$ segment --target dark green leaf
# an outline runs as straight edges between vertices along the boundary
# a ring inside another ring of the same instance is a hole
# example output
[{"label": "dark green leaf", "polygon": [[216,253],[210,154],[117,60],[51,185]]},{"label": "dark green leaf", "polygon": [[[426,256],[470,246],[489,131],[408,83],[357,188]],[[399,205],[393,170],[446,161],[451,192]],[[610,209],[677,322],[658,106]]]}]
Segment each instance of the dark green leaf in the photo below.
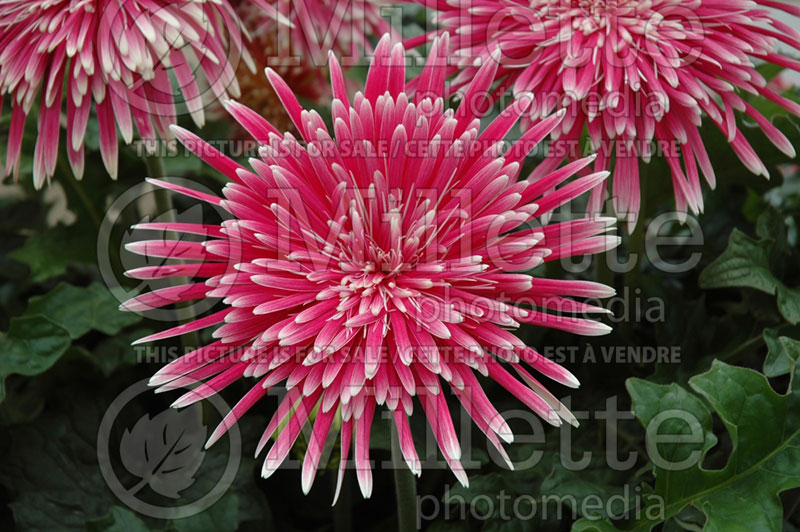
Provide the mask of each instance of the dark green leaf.
[{"label": "dark green leaf", "polygon": [[[709,371],[690,379],[690,387],[708,402],[727,428],[733,448],[726,466],[719,470],[706,470],[700,463],[665,466],[655,465],[656,483],[655,494],[663,497],[665,513],[657,519],[646,515],[636,523],[634,530],[647,530],[691,505],[703,512],[707,518],[705,532],[781,532],[782,508],[778,493],[800,485],[800,394],[795,390],[784,396],[775,392],[763,375],[751,370],[715,362]],[[672,453],[679,460],[692,450],[699,459],[714,442],[711,432],[711,420],[698,398],[673,386],[659,388],[639,382],[632,384],[634,412],[645,427],[652,424],[655,415],[674,410],[672,429],[678,428],[677,423],[701,429],[703,437],[697,438],[694,449],[685,443],[673,444]],[[671,434],[686,434],[685,429]]]},{"label": "dark green leaf", "polygon": [[30,376],[39,374],[50,368],[69,348],[71,341],[68,331],[45,316],[35,315],[12,319],[9,331],[0,337],[0,403],[5,397],[4,381],[8,375],[15,374]]},{"label": "dark green leaf", "polygon": [[11,509],[18,530],[83,530],[86,521],[103,517],[118,502],[104,482],[97,461],[97,428],[102,412],[97,400],[70,394],[70,412],[49,414],[29,424],[14,427],[7,430],[8,444],[4,451],[4,459],[0,466],[0,480],[12,496]]},{"label": "dark green leaf", "polygon": [[77,339],[91,330],[97,330],[108,335],[114,335],[127,326],[136,323],[141,320],[140,316],[134,313],[118,311],[119,303],[107,289],[98,283],[94,283],[88,287],[78,287],[62,283],[45,295],[37,297],[31,299],[27,313],[44,315],[68,330],[73,339]]},{"label": "dark green leaf", "polygon": [[187,518],[176,520],[172,522],[172,528],[178,532],[206,532],[233,531],[237,530],[240,521],[239,514],[239,497],[234,493],[229,493],[224,496],[210,508],[203,512]]},{"label": "dark green leaf", "polygon": [[558,504],[562,506],[561,511],[567,513],[568,507],[572,507],[584,517],[588,519],[595,519],[622,516],[629,510],[630,504],[631,489],[618,488],[613,485],[613,479],[615,471],[608,467],[604,457],[597,456],[587,468],[568,468],[563,465],[561,460],[555,459],[552,473],[542,482],[541,491],[543,496],[557,498]]},{"label": "dark green leaf", "polygon": [[126,508],[116,506],[112,506],[108,514],[100,518],[92,520],[86,522],[86,528],[87,532],[149,532],[150,530],[144,522],[134,513]]},{"label": "dark green leaf", "polygon": [[[0,481],[10,495],[14,521],[18,530],[127,530],[137,531],[142,519],[151,527],[155,521],[116,507],[121,504],[103,479],[98,463],[97,439],[100,420],[115,394],[101,386],[91,390],[77,383],[77,385],[59,390],[55,407],[33,422],[8,428],[0,444],[4,459],[0,463]],[[246,520],[260,523],[260,530],[271,530],[268,504],[254,482],[256,464],[252,456],[241,456],[240,467],[233,484],[218,502],[201,514],[158,525],[157,530],[235,532]],[[194,501],[210,492],[217,484],[228,463],[230,449],[221,441],[208,450],[195,482],[183,494],[185,501]],[[240,424],[245,442],[252,441],[258,429],[263,429],[263,419],[250,428],[251,418]],[[136,421],[135,415],[130,421],[131,427]],[[120,465],[119,473],[125,473]],[[154,400],[160,396],[150,396]]]},{"label": "dark green leaf", "polygon": [[778,306],[782,315],[789,323],[794,324],[800,323],[800,288],[790,288],[782,285],[778,287]]},{"label": "dark green leaf", "polygon": [[786,235],[786,225],[778,213],[770,207],[758,218],[757,232],[761,239],[756,241],[735,228],[731,235],[727,249],[700,274],[699,281],[700,287],[706,289],[729,288],[751,288],[772,295],[777,295],[778,309],[785,320],[793,324],[800,323],[800,288],[789,288],[782,281],[786,264],[792,256]]},{"label": "dark green leaf", "polygon": [[[691,465],[699,463],[710,448],[716,444],[716,438],[711,430],[711,414],[701,400],[677,384],[661,385],[639,379],[630,379],[625,383],[632,400],[633,412],[647,430],[648,453],[651,459],[655,456],[671,464],[691,461]],[[665,435],[676,436],[684,436],[686,441],[663,441]],[[668,477],[671,473],[669,470],[661,471],[657,469],[656,476]],[[654,447],[654,441],[660,444]]]},{"label": "dark green leaf", "polygon": [[769,350],[765,361],[763,370],[766,376],[771,378],[789,374],[793,374],[795,366],[800,356],[800,342],[784,336],[779,337],[776,331],[768,329],[764,331],[764,340]]},{"label": "dark green leaf", "polygon": [[16,259],[27,264],[31,270],[31,281],[36,282],[41,282],[64,274],[70,264],[90,264],[96,260],[94,255],[95,251],[94,237],[89,238],[81,232],[64,226],[58,226],[30,236],[23,247],[13,252],[11,256]]},{"label": "dark green leaf", "polygon": [[620,532],[617,528],[609,522],[605,520],[600,520],[584,518],[575,523],[572,528],[572,532]]},{"label": "dark green leaf", "polygon": [[766,240],[756,241],[735,228],[730,238],[728,249],[701,273],[699,280],[700,286],[705,289],[737,287],[750,287],[774,295],[777,288],[778,282],[770,271],[769,262],[769,256],[773,242]]},{"label": "dark green leaf", "polygon": [[145,336],[151,332],[146,329],[137,328],[129,332],[120,333],[100,341],[92,351],[84,354],[89,358],[100,368],[104,375],[108,376],[116,370],[123,367],[133,365],[140,361],[135,348],[131,343]]}]

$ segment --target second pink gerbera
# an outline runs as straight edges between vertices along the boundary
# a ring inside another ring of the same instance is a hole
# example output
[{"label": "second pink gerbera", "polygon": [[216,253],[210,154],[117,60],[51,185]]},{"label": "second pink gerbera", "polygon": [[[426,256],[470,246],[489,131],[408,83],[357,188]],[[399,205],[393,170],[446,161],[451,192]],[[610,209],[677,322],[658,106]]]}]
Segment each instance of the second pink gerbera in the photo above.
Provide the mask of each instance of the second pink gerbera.
[{"label": "second pink gerbera", "polygon": [[[778,0],[559,0],[415,0],[437,11],[441,32],[452,32],[453,61],[450,68],[455,90],[468,84],[483,61],[499,61],[497,94],[509,89],[516,93],[532,92],[537,98],[525,121],[534,122],[560,109],[567,109],[566,118],[552,136],[559,141],[541,170],[545,173],[559,165],[565,153],[580,152],[579,139],[586,132],[598,154],[595,170],[615,167],[612,200],[617,214],[634,225],[640,208],[639,158],[664,157],[670,167],[678,212],[702,212],[701,174],[713,189],[716,177],[698,129],[704,116],[710,118],[724,133],[738,157],[753,173],[768,176],[768,171],[737,125],[736,112],[741,112],[756,122],[772,142],[790,158],[796,151],[784,135],[746,100],[747,95],[761,96],[800,117],[800,105],[776,93],[756,68],[762,62],[798,70],[800,62],[775,51],[778,42],[800,51],[800,32],[775,18],[772,8],[800,17],[800,7]],[[598,210],[603,199],[604,186],[592,194],[591,210]],[[412,40],[411,45],[423,43],[430,35]]]},{"label": "second pink gerbera", "polygon": [[[66,112],[66,152],[74,175],[81,179],[84,169],[84,140],[92,108],[96,110],[101,156],[111,178],[117,178],[118,128],[124,142],[131,143],[135,130],[151,150],[158,138],[170,138],[169,125],[176,122],[175,93],[181,91],[185,104],[198,126],[204,123],[202,78],[209,84],[214,95],[221,98],[239,94],[234,71],[239,59],[247,59],[240,22],[227,1],[101,0],[4,0],[0,5],[0,96],[9,95],[13,106],[6,160],[5,174],[17,174],[26,119],[38,103],[38,135],[34,153],[33,172],[34,186],[39,189],[54,173],[57,163],[64,105]],[[179,86],[173,86],[169,73],[174,74]]]},{"label": "second pink gerbera", "polygon": [[[309,491],[328,437],[341,433],[340,483],[353,441],[358,481],[365,497],[372,491],[369,437],[376,406],[391,411],[404,457],[413,472],[421,470],[407,418],[421,406],[442,453],[459,480],[468,483],[460,462],[461,448],[446,400],[451,392],[504,457],[501,441],[511,442],[512,433],[483,390],[478,374],[493,380],[550,423],[577,421],[529,370],[571,387],[578,382],[568,371],[538,354],[511,332],[525,323],[587,335],[606,334],[610,328],[585,316],[605,311],[580,299],[612,296],[613,290],[597,283],[541,278],[528,273],[547,261],[604,251],[617,245],[613,218],[586,219],[541,225],[559,207],[603,182],[608,172],[589,174],[563,186],[566,179],[590,165],[591,158],[581,159],[534,182],[518,176],[527,152],[562,121],[555,115],[528,131],[514,147],[504,151],[504,137],[530,105],[528,96],[518,99],[483,131],[469,106],[446,110],[443,97],[447,39],[435,41],[416,98],[405,92],[405,50],[385,37],[377,47],[363,93],[348,98],[340,65],[331,55],[332,131],[317,112],[303,109],[284,81],[270,70],[267,75],[302,138],[284,135],[250,109],[231,101],[227,111],[264,146],[246,169],[183,129],[174,128],[177,137],[189,148],[230,179],[219,198],[160,181],[158,185],[226,209],[233,218],[219,225],[145,224],[138,228],[202,235],[204,242],[151,240],[131,243],[129,251],[179,262],[127,272],[140,279],[194,276],[193,282],[144,294],[124,304],[125,309],[138,311],[201,298],[224,297],[220,311],[140,340],[146,343],[212,327],[216,341],[168,364],[150,382],[165,391],[202,383],[173,404],[182,407],[216,393],[240,378],[252,379],[253,386],[210,437],[211,444],[274,387],[288,390],[258,444],[258,452],[272,441],[261,472],[266,477],[282,464],[307,421],[314,423],[302,468],[302,490]],[[491,85],[495,69],[488,63],[477,75],[467,92],[481,93]]]}]

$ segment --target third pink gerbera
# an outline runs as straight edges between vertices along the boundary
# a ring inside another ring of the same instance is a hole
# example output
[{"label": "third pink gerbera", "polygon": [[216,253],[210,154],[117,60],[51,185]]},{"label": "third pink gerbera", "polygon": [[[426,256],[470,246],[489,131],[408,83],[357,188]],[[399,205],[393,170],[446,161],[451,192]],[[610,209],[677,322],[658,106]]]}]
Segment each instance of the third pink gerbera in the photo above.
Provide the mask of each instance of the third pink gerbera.
[{"label": "third pink gerbera", "polygon": [[[484,130],[470,106],[447,110],[443,96],[447,39],[435,40],[415,98],[405,91],[405,50],[385,37],[377,47],[364,92],[348,98],[338,61],[331,55],[332,131],[316,111],[303,109],[287,85],[271,70],[267,75],[302,138],[282,133],[250,109],[229,101],[227,111],[263,145],[259,157],[244,168],[184,129],[173,128],[180,141],[229,179],[221,198],[160,181],[161,186],[225,209],[232,217],[220,225],[146,224],[138,228],[203,235],[203,242],[152,240],[131,243],[129,251],[179,262],[133,270],[128,275],[141,279],[194,276],[193,282],[144,294],[125,303],[124,308],[136,311],[202,298],[225,298],[220,311],[140,340],[146,343],[212,327],[214,342],[168,364],[150,382],[167,390],[203,383],[174,402],[182,407],[216,393],[241,378],[254,384],[209,439],[212,443],[272,388],[288,390],[256,448],[261,451],[282,428],[267,452],[262,472],[267,477],[283,462],[307,422],[314,423],[302,468],[302,490],[310,489],[327,439],[340,433],[340,483],[353,441],[358,481],[365,497],[372,491],[369,437],[376,406],[390,410],[410,469],[419,474],[420,464],[407,420],[420,406],[444,456],[461,483],[468,481],[460,462],[461,448],[446,399],[452,394],[504,457],[501,441],[511,442],[511,431],[483,390],[479,375],[495,381],[552,424],[577,421],[530,370],[571,387],[578,382],[567,370],[541,356],[511,332],[526,323],[586,335],[606,334],[610,327],[586,317],[604,310],[581,299],[612,296],[613,290],[597,283],[531,276],[544,262],[605,251],[617,245],[613,218],[583,219],[541,225],[557,208],[603,182],[608,172],[596,173],[562,184],[592,162],[586,157],[535,181],[518,178],[528,151],[562,121],[559,113],[530,129],[516,145],[505,150],[504,138],[530,104],[530,97],[519,98]],[[478,72],[468,91],[479,95],[491,85],[495,68],[489,63]]]},{"label": "third pink gerbera", "polygon": [[[288,61],[287,56],[292,48],[288,41],[282,40],[288,34],[297,33],[297,27],[290,29],[291,22],[275,11],[267,11],[265,7],[275,10],[271,4],[249,0],[238,0],[231,3],[252,37],[249,48],[256,69],[252,70],[241,64],[236,73],[241,90],[241,95],[238,101],[265,117],[279,130],[286,131],[293,127],[275,92],[267,82],[264,71],[268,67],[272,67],[282,77],[299,99],[306,103],[315,105],[330,99],[330,91],[325,69],[313,64],[310,58],[304,56],[297,61]],[[244,130],[240,132],[249,137]],[[221,114],[227,114],[220,108]]]},{"label": "third pink gerbera", "polygon": [[[670,167],[678,212],[702,212],[701,174],[713,189],[716,177],[697,126],[708,116],[723,132],[736,154],[752,173],[768,176],[768,171],[737,125],[736,112],[741,112],[756,122],[771,141],[790,158],[796,151],[786,137],[746,100],[752,94],[766,99],[800,117],[800,105],[775,92],[756,68],[762,62],[799,70],[800,62],[775,51],[778,42],[800,51],[800,32],[775,18],[772,8],[800,17],[800,7],[776,0],[415,0],[439,12],[437,20],[442,29],[455,35],[451,42],[455,59],[450,71],[457,74],[452,83],[456,89],[469,83],[481,62],[499,60],[497,91],[533,92],[538,99],[528,112],[527,122],[535,121],[565,107],[568,115],[552,136],[561,142],[543,168],[544,173],[560,164],[564,151],[574,152],[582,135],[587,132],[598,155],[595,170],[615,166],[612,197],[616,213],[634,224],[640,208],[639,158],[648,161],[656,153],[665,157]],[[605,186],[594,192],[590,208],[599,210]],[[415,46],[431,36],[421,36],[410,43]]]},{"label": "third pink gerbera", "polygon": [[393,28],[381,14],[381,8],[389,3],[384,0],[259,0],[253,1],[239,0],[234,4],[250,12],[261,6],[266,16],[263,23],[254,33],[258,34],[268,32],[271,40],[276,49],[272,59],[277,66],[322,67],[327,63],[328,52],[333,51],[340,57],[340,63],[347,67],[358,63],[364,53],[372,51],[370,37],[393,34]]}]

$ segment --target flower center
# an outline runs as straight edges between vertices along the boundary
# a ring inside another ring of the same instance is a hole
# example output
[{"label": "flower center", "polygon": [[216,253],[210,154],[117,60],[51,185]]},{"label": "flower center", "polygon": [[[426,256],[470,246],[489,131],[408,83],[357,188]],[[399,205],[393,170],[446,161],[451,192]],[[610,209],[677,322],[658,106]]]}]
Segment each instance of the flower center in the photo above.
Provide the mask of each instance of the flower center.
[{"label": "flower center", "polygon": [[638,6],[642,0],[531,0],[531,6],[537,9],[574,10],[578,10],[586,16],[606,16],[616,14],[618,10],[625,8],[630,8]]},{"label": "flower center", "polygon": [[638,4],[638,0],[572,0],[568,2],[573,8],[579,8],[588,16],[604,16],[613,15],[619,7],[627,7],[631,4]]},{"label": "flower center", "polygon": [[531,0],[531,8],[544,18],[566,20],[571,20],[574,29],[582,31],[587,34],[599,30],[604,30],[617,24],[623,19],[630,18],[642,19],[642,12],[650,10],[651,3],[638,0]]}]

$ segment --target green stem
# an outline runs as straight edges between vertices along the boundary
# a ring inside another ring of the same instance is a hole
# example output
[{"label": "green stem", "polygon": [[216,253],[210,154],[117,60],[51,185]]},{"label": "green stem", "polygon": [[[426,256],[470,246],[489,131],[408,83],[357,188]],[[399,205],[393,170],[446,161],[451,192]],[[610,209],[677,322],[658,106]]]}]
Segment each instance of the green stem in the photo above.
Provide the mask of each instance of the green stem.
[{"label": "green stem", "polygon": [[639,162],[640,199],[639,218],[633,232],[628,235],[628,254],[630,258],[635,255],[636,259],[635,267],[625,274],[625,282],[627,286],[634,286],[635,280],[641,272],[644,264],[645,244],[647,229],[646,208],[646,189],[649,170],[649,165]]},{"label": "green stem", "polygon": [[[167,190],[160,187],[155,187],[154,190],[157,213],[172,222],[175,222],[174,209],[171,193]],[[152,178],[162,178],[166,175],[164,164],[160,157],[153,155],[145,155],[144,160],[147,172],[147,177]]]},{"label": "green stem", "polygon": [[57,166],[63,175],[65,180],[75,191],[96,227],[100,228],[102,221],[102,217],[87,195],[82,185],[82,181],[75,179],[72,174],[72,170],[62,155],[58,155]]},{"label": "green stem", "polygon": [[792,517],[800,504],[800,493],[796,493],[794,496],[789,498],[790,503],[786,505],[787,509],[786,514],[785,512],[785,517],[787,521]]},{"label": "green stem", "polygon": [[[717,357],[719,360],[728,363],[735,361],[739,356],[747,353],[751,350],[761,345],[764,341],[763,332],[751,338],[732,350]],[[791,326],[789,323],[784,323],[774,329],[777,333],[778,332]]]},{"label": "green stem", "polygon": [[[155,187],[154,191],[157,214],[167,223],[172,223],[176,222],[174,205],[172,199],[172,194],[169,190],[159,187]],[[144,159],[147,171],[148,177],[153,178],[161,178],[165,177],[165,169],[163,163],[160,157],[153,155],[146,155]],[[200,347],[199,337],[197,331],[190,331],[181,336],[181,340],[184,348],[195,349]],[[165,235],[165,240],[178,239],[177,235],[168,231]],[[179,278],[174,280],[176,284],[184,284],[190,281],[184,278]],[[191,315],[186,318],[193,319]]]},{"label": "green stem", "polygon": [[636,267],[626,274],[628,275],[633,275],[640,271],[641,271],[645,249],[645,239],[647,228],[644,220],[640,220],[633,232],[628,236],[628,252],[629,256],[636,255]]},{"label": "green stem", "polygon": [[[352,530],[351,499],[350,476],[345,474],[342,484],[338,499],[332,510],[333,514],[333,524],[334,532],[348,532]],[[338,479],[336,474],[331,474],[331,484],[334,491]]]},{"label": "green stem", "polygon": [[609,258],[610,260],[609,252],[606,253],[595,255],[593,259],[594,263],[594,281],[607,286],[614,287],[615,285],[614,273],[609,266]]},{"label": "green stem", "polygon": [[416,516],[417,506],[416,483],[414,476],[404,461],[400,445],[398,432],[395,423],[391,423],[392,430],[391,445],[392,464],[393,464],[397,506],[397,510],[398,532],[408,532],[417,530],[417,514]]}]

